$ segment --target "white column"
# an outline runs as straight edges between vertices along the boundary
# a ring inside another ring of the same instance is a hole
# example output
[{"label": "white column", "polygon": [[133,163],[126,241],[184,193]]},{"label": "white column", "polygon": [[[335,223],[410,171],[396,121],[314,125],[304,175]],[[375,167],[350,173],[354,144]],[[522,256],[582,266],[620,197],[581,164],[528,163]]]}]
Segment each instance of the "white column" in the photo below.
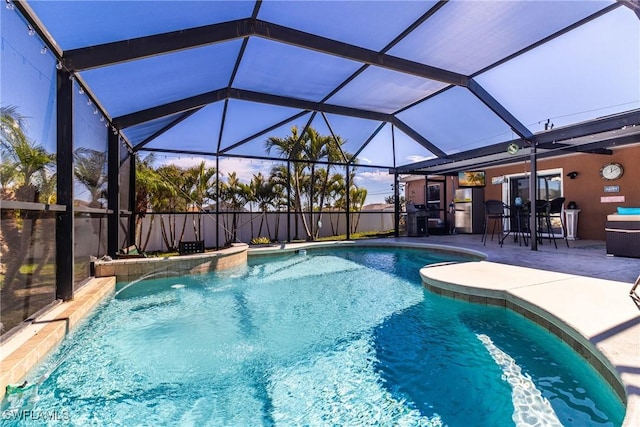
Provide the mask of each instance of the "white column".
[{"label": "white column", "polygon": [[579,209],[567,209],[563,212],[565,212],[566,222],[565,222],[567,230],[567,240],[578,240],[577,233],[578,215],[581,210]]}]

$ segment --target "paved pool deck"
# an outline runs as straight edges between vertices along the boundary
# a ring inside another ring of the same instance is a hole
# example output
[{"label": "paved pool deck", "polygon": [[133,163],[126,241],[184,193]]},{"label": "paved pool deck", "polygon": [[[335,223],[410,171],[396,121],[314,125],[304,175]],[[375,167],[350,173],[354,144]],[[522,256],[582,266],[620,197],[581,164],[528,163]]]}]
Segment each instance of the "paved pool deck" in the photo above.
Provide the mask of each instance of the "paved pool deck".
[{"label": "paved pool deck", "polygon": [[[546,240],[534,251],[508,238],[501,248],[496,239],[483,246],[480,235],[459,235],[379,239],[358,241],[357,245],[400,245],[446,249],[459,248],[470,253],[481,254],[486,257],[484,261],[431,266],[420,270],[424,286],[435,293],[476,303],[503,306],[519,313],[546,328],[566,342],[594,366],[626,403],[627,410],[623,427],[640,426],[640,302],[629,297],[629,290],[640,273],[640,259],[613,257],[606,256],[605,242],[583,240],[569,241],[569,248],[564,240],[557,240],[558,248]],[[332,244],[306,244],[302,243],[251,249],[249,256],[267,253],[275,253],[319,245],[323,246]],[[354,244],[349,242],[336,242],[334,246]]]}]

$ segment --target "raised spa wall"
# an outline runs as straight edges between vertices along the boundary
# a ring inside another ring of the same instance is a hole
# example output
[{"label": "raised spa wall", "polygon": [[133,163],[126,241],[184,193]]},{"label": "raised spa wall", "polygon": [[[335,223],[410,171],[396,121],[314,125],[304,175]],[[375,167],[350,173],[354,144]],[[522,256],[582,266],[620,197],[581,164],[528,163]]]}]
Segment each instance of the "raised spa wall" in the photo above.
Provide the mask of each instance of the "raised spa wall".
[{"label": "raised spa wall", "polygon": [[227,269],[246,264],[248,244],[233,244],[231,247],[212,252],[179,256],[119,259],[110,261],[98,261],[94,262],[95,277],[108,277],[115,276],[118,281],[129,281],[152,275],[154,278],[168,277],[177,275],[200,274]]},{"label": "raised spa wall", "polygon": [[0,345],[0,401],[5,396],[7,385],[15,386],[23,383],[28,373],[44,360],[61,343],[68,333],[84,320],[100,302],[114,293],[117,281],[128,281],[152,274],[154,278],[173,276],[177,273],[182,274],[196,274],[227,269],[246,264],[248,246],[244,244],[236,244],[231,247],[214,252],[163,258],[136,258],[108,261],[95,261],[95,277],[78,289],[72,300],[56,304],[51,310],[32,320],[7,340]]}]

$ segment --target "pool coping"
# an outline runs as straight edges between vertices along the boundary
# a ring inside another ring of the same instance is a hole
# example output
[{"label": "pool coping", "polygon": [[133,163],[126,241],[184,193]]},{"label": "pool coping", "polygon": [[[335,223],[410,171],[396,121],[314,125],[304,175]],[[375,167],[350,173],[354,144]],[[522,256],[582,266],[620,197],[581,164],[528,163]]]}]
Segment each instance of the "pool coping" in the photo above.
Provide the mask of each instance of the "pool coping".
[{"label": "pool coping", "polygon": [[248,250],[248,256],[251,257],[265,255],[279,255],[285,253],[297,252],[304,249],[330,248],[333,247],[390,247],[423,249],[435,250],[439,252],[455,255],[466,255],[483,260],[488,258],[486,254],[470,249],[450,245],[434,244],[430,244],[415,242],[386,241],[382,239],[373,239],[369,240],[351,240],[337,241],[315,242],[304,242],[275,244],[260,246],[250,246]]},{"label": "pool coping", "polygon": [[70,331],[83,322],[98,304],[115,291],[116,277],[107,277],[103,278],[94,278],[80,288],[74,295],[74,299],[57,304],[45,313],[33,320],[0,346],[0,400],[4,398],[7,385],[21,384],[31,370],[49,356],[53,350],[57,348]]},{"label": "pool coping", "polygon": [[640,416],[640,309],[629,296],[629,287],[628,283],[503,264],[487,261],[487,254],[457,246],[412,242],[374,240],[329,242],[311,242],[287,244],[262,248],[249,248],[249,256],[282,254],[307,249],[333,247],[398,247],[435,250],[447,253],[464,254],[479,258],[480,261],[443,263],[426,266],[420,270],[423,286],[433,293],[466,301],[472,303],[501,306],[520,314],[546,329],[564,341],[594,367],[615,392],[625,405],[624,427],[632,427]]}]

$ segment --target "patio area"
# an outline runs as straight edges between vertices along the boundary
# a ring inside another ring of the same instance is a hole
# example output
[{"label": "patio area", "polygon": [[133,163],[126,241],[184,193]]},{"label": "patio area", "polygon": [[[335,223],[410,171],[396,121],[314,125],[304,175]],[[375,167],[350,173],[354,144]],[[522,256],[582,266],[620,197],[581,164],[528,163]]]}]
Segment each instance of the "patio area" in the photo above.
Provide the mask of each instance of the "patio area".
[{"label": "patio area", "polygon": [[482,244],[480,235],[462,234],[452,235],[431,235],[427,237],[405,237],[398,240],[456,246],[485,253],[490,261],[498,263],[564,273],[594,278],[624,282],[630,284],[634,282],[640,273],[640,260],[632,258],[612,257],[606,255],[605,241],[589,240],[579,240],[569,241],[569,247],[561,240],[557,240],[557,249],[546,238],[536,251],[532,251],[529,246],[521,246],[510,238],[506,239],[501,248],[496,238],[492,241],[488,239],[486,246]]}]

